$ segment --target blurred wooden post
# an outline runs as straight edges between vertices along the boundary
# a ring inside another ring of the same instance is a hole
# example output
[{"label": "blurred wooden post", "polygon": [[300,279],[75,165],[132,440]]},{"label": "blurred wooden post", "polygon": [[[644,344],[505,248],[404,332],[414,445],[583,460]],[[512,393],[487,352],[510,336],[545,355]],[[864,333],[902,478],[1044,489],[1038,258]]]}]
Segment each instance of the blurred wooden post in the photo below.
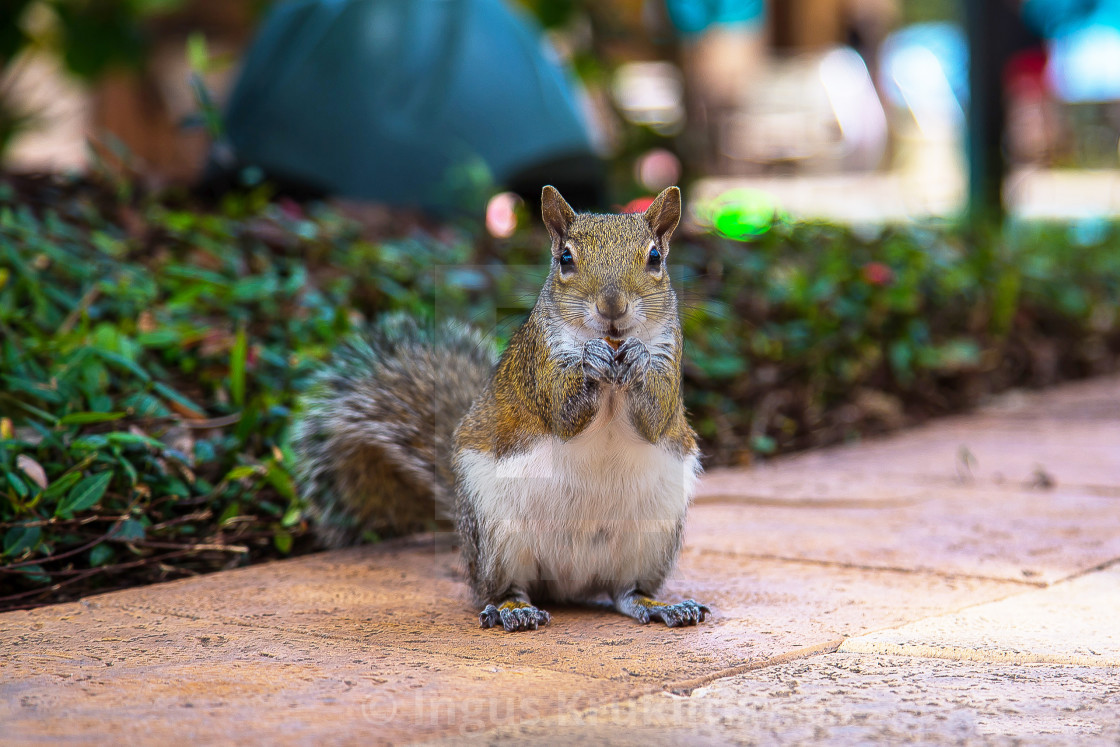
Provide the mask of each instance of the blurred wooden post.
[{"label": "blurred wooden post", "polygon": [[968,214],[971,223],[1003,221],[1002,187],[1006,168],[1003,146],[1005,111],[1001,77],[1008,50],[1005,32],[1007,10],[1002,0],[963,0],[965,21],[970,59],[969,72],[970,95],[967,115],[968,131]]},{"label": "blurred wooden post", "polygon": [[[209,146],[209,137],[200,130],[184,130],[181,121],[198,107],[188,83],[187,40],[192,32],[203,33],[211,56],[236,58],[245,48],[256,21],[252,4],[225,0],[186,0],[173,12],[157,16],[148,21],[146,28],[150,49],[142,70],[118,72],[104,76],[93,89],[93,132],[98,138],[109,132],[124,145],[148,177],[157,182],[192,183],[201,172]],[[220,88],[215,93],[221,99],[228,88],[233,87],[233,67],[209,77],[206,84]]]}]

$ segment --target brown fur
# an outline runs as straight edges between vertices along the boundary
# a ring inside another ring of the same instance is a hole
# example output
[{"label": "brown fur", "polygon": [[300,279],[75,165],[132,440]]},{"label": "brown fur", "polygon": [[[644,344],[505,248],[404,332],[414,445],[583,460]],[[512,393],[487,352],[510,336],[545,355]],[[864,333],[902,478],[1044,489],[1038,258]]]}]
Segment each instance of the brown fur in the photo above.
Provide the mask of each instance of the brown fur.
[{"label": "brown fur", "polygon": [[452,460],[452,434],[462,414],[479,394],[491,372],[494,358],[492,344],[471,330],[452,324],[428,331],[404,316],[392,316],[339,350],[303,398],[291,441],[297,457],[295,473],[303,496],[310,502],[316,518],[316,530],[322,544],[335,547],[356,542],[367,532],[396,534],[428,529],[439,519],[454,519]]},{"label": "brown fur", "polygon": [[[549,614],[532,606],[528,595],[538,587],[516,588],[498,570],[487,576],[481,568],[493,568],[495,527],[481,525],[478,508],[462,477],[464,454],[478,453],[500,459],[529,451],[544,438],[569,441],[585,431],[598,414],[626,418],[634,434],[696,467],[696,439],[685,417],[681,394],[682,334],[668,270],[669,239],[680,218],[680,195],[675,186],[663,192],[643,215],[576,215],[553,187],[544,188],[542,215],[552,238],[552,268],[532,312],[494,368],[488,343],[476,334],[452,324],[430,333],[396,317],[340,351],[305,401],[293,435],[300,489],[317,510],[320,537],[331,546],[353,541],[369,530],[410,531],[442,515],[456,519],[473,592],[486,606],[479,618],[484,627],[500,624],[508,630],[534,629],[549,622]],[[618,610],[643,622],[659,618],[670,626],[703,621],[707,608],[692,601],[668,606],[649,599],[675,564],[688,496],[682,492],[679,519],[664,532],[663,551],[652,560],[613,556],[629,580],[589,579],[586,592],[609,591]],[[625,402],[625,413],[603,405],[608,402]],[[660,252],[661,262],[650,262],[653,250]],[[645,501],[645,492],[633,492],[630,497]]]},{"label": "brown fur", "polygon": [[[604,298],[643,301],[649,319],[672,329],[672,343],[651,352],[653,360],[643,386],[630,391],[630,414],[637,430],[651,443],[665,442],[681,455],[696,450],[695,436],[686,420],[681,394],[682,339],[677,307],[667,268],[655,275],[647,270],[649,247],[654,243],[667,261],[669,250],[669,233],[655,234],[667,191],[642,215],[562,214],[562,207],[544,215],[552,237],[553,266],[529,319],[513,336],[489,385],[465,417],[456,434],[456,448],[492,452],[501,458],[528,446],[537,436],[556,435],[567,440],[582,432],[597,411],[600,385],[587,379],[582,368],[581,351],[561,349],[550,343],[550,330],[563,321],[577,317],[586,303]],[[579,268],[570,278],[564,278],[557,258],[566,245],[574,254]]]}]

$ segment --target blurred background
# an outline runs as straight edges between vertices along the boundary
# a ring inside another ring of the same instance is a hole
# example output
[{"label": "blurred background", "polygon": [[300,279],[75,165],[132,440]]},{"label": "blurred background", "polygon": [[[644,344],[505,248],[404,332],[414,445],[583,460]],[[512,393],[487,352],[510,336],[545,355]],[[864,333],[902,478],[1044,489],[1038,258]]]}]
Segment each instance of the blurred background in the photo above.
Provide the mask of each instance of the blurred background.
[{"label": "blurred background", "polygon": [[[532,306],[549,265],[536,203],[542,184],[554,183],[577,209],[638,211],[668,184],[682,185],[687,212],[668,263],[681,304],[685,343],[682,392],[707,466],[752,464],[779,454],[864,438],[1034,388],[1120,369],[1120,0],[6,0],[0,8],[0,561],[20,568],[0,576],[0,607],[24,606],[310,550],[309,515],[290,474],[292,415],[324,360],[384,314],[402,312],[423,320],[464,319],[503,342]],[[1033,474],[1007,474],[1008,483],[1053,486],[1041,467]],[[962,445],[956,474],[970,475],[975,458]]]},{"label": "blurred background", "polygon": [[[1120,0],[995,0],[978,4],[943,0],[484,0],[395,2],[386,0],[14,0],[0,9],[0,153],[7,171],[82,171],[101,153],[125,160],[150,184],[189,184],[219,191],[267,178],[296,195],[331,194],[436,210],[479,210],[479,203],[507,190],[531,199],[543,181],[555,182],[588,208],[620,204],[680,181],[689,183],[694,221],[737,221],[753,211],[858,222],[962,215],[968,208],[1048,218],[1111,215],[1120,210]],[[493,223],[511,204],[505,196],[490,208]]]}]

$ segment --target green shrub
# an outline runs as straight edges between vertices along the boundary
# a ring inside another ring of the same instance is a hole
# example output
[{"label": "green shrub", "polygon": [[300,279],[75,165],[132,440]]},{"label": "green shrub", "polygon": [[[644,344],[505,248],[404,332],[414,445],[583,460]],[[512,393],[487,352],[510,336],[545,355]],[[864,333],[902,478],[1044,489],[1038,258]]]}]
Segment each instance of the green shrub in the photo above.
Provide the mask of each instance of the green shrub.
[{"label": "green shrub", "polygon": [[[269,201],[264,192],[228,198],[218,210],[165,200],[130,199],[131,189],[0,184],[0,605],[17,606],[309,550],[305,509],[293,489],[285,436],[294,402],[318,360],[365,322],[388,310],[462,317],[505,336],[532,303],[547,264],[543,231],[525,231],[508,241],[487,240],[474,227],[430,226],[396,215],[397,228],[380,236],[328,208]],[[748,244],[710,237],[679,237],[671,261],[682,300],[686,334],[685,396],[709,464],[724,464],[859,436],[972,404],[986,393],[1017,385],[1036,385],[1111,369],[1120,350],[1120,237],[1112,224],[1012,226],[1000,240],[969,242],[951,227],[918,226],[861,233],[833,226],[776,224]]]},{"label": "green shrub", "polygon": [[956,227],[924,225],[889,228],[864,236],[834,225],[780,224],[750,243],[706,240],[678,247],[676,262],[696,274],[685,283],[687,352],[686,395],[709,456],[720,462],[741,461],[753,452],[768,453],[835,442],[974,404],[983,395],[1018,385],[1040,385],[1114,369],[1120,346],[1120,327],[1115,310],[1120,299],[1120,233],[1115,225],[1098,223],[1088,232],[1082,225],[1013,225],[1003,238],[969,242]]},{"label": "green shrub", "polygon": [[359,239],[354,225],[331,214],[308,216],[260,201],[227,204],[225,213],[201,213],[159,205],[113,205],[102,214],[87,197],[76,197],[40,211],[7,200],[0,210],[0,460],[0,595],[9,604],[38,600],[43,587],[91,589],[91,579],[110,585],[235,564],[249,558],[288,554],[302,545],[307,526],[289,474],[284,437],[294,399],[314,366],[360,320],[389,308],[429,309],[433,291],[427,270],[437,254],[443,263],[467,259],[469,244],[400,239],[371,243]]}]

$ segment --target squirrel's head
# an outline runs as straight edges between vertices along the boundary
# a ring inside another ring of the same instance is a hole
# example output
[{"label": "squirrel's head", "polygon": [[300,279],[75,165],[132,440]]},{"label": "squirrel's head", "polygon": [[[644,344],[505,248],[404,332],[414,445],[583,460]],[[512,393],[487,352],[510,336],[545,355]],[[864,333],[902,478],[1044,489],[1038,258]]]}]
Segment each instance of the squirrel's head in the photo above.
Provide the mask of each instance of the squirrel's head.
[{"label": "squirrel's head", "polygon": [[542,194],[542,217],[552,239],[552,268],[545,285],[544,295],[553,304],[561,322],[580,338],[605,337],[620,341],[632,335],[651,342],[676,316],[676,300],[670,285],[667,263],[670,250],[669,240],[681,216],[681,193],[676,186],[665,189],[642,214],[576,214],[555,188],[545,185]]}]

